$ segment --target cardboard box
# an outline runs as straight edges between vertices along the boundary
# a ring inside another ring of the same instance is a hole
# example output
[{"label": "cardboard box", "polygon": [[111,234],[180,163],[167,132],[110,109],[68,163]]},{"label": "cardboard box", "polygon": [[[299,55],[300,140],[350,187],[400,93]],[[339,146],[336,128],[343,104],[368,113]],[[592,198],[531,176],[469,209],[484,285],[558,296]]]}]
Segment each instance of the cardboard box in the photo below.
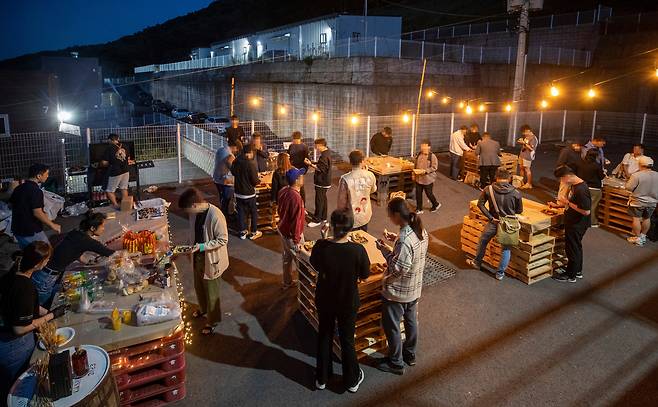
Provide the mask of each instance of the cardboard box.
[{"label": "cardboard box", "polygon": [[120,207],[122,212],[128,212],[132,211],[133,207],[133,198],[132,196],[128,196],[127,198],[122,200],[121,203]]}]

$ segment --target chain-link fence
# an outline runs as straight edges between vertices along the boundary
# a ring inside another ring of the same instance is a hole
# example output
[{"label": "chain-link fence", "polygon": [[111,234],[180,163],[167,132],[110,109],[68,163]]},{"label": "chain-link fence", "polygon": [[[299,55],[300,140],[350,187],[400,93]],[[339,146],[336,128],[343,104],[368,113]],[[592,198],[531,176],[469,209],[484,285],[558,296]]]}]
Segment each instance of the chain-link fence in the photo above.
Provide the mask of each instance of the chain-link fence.
[{"label": "chain-link fence", "polygon": [[[605,137],[609,145],[627,149],[634,143],[644,143],[649,154],[658,151],[658,115],[594,111],[561,111],[450,113],[392,116],[355,116],[332,118],[317,117],[293,120],[250,120],[239,123],[249,141],[253,132],[260,132],[269,151],[280,152],[286,150],[294,131],[300,131],[304,142],[312,149],[314,139],[325,138],[336,162],[345,162],[350,151],[358,149],[370,155],[370,137],[385,127],[392,128],[393,142],[390,155],[408,157],[415,154],[423,140],[430,140],[434,151],[447,151],[450,134],[463,125],[478,124],[481,132],[487,131],[503,145],[513,146],[520,125],[529,124],[543,144],[572,140],[586,141],[595,135]],[[26,177],[29,165],[38,162],[49,165],[57,187],[62,190],[70,180],[69,174],[76,169],[84,169],[89,163],[89,144],[105,142],[110,133],[117,133],[123,141],[134,141],[136,161],[154,160],[156,168],[141,171],[143,184],[167,183],[208,177],[213,168],[215,151],[227,144],[223,127],[215,123],[193,125],[180,122],[160,114],[155,120],[158,124],[152,126],[82,129],[80,135],[60,132],[23,133],[0,139],[0,179],[6,180]]]}]

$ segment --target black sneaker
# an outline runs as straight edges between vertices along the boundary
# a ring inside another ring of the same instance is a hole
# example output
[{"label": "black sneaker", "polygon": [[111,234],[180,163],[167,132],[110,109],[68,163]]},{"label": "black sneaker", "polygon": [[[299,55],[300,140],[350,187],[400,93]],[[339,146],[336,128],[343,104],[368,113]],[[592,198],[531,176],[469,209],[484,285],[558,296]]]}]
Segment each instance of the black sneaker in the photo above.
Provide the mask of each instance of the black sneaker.
[{"label": "black sneaker", "polygon": [[351,393],[356,393],[358,390],[361,383],[363,382],[364,378],[364,373],[362,369],[359,369],[359,377],[357,382],[354,386],[348,387],[347,391],[348,390]]},{"label": "black sneaker", "polygon": [[563,273],[564,274],[560,274],[553,276],[553,279],[560,282],[565,282],[574,283],[576,282],[576,278],[570,277]]},{"label": "black sneaker", "polygon": [[390,373],[398,375],[403,375],[404,373],[404,366],[399,366],[392,364],[388,358],[381,358],[377,366],[377,369],[381,371]]},{"label": "black sneaker", "polygon": [[430,211],[431,213],[435,213],[436,212],[441,208],[442,204],[440,203],[436,204],[438,205],[432,207]]},{"label": "black sneaker", "polygon": [[583,279],[584,277],[582,273],[583,272],[577,272],[576,274],[576,278],[579,279]]},{"label": "black sneaker", "polygon": [[416,360],[415,356],[406,356],[408,357],[403,357],[404,362],[409,366],[415,366],[416,364]]}]

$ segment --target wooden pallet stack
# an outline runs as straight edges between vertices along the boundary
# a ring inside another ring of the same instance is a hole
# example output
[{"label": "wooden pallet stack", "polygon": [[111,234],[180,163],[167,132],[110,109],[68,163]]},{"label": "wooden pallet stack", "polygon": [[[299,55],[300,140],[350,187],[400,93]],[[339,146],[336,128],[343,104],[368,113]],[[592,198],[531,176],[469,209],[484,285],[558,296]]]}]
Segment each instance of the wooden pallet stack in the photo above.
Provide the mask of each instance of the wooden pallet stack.
[{"label": "wooden pallet stack", "polygon": [[[474,179],[475,180],[479,180],[479,175],[478,156],[472,151],[468,151],[464,153],[464,171],[466,172],[466,176]],[[503,152],[501,155],[501,164],[499,168],[503,168],[510,172],[510,174],[515,174],[517,170],[518,159],[517,155]]]},{"label": "wooden pallet stack", "polygon": [[370,197],[379,205],[385,205],[391,192],[403,192],[407,194],[412,193],[414,186],[414,182],[412,176],[414,166],[413,162],[399,158],[385,156],[381,157],[369,157],[366,161],[367,167],[375,176],[377,183],[377,191]]},{"label": "wooden pallet stack", "polygon": [[271,190],[272,172],[259,173],[261,183],[256,186],[256,201],[258,213],[258,229],[262,231],[276,230],[278,221],[278,215],[276,209],[272,203]]},{"label": "wooden pallet stack", "polygon": [[[563,217],[559,214],[547,214],[543,212],[548,206],[523,198],[524,211],[519,218],[521,225],[519,245],[511,250],[511,257],[510,264],[505,273],[528,284],[532,284],[552,276],[554,268],[554,253],[556,249],[556,237],[551,234],[551,228],[559,227]],[[471,201],[468,215],[464,217],[461,233],[461,242],[462,250],[471,256],[475,256],[480,236],[488,222],[477,207],[477,201]],[[495,270],[500,261],[501,255],[501,247],[494,238],[489,244],[485,253],[484,263]]]},{"label": "wooden pallet stack", "polygon": [[[359,234],[369,240],[364,245],[368,253],[371,263],[371,276],[366,280],[359,283],[358,288],[361,305],[357,313],[356,324],[355,346],[358,358],[361,359],[371,354],[387,348],[386,336],[381,325],[381,311],[382,307],[381,292],[383,273],[373,274],[373,264],[384,264],[385,260],[375,246],[375,237],[363,232],[352,232]],[[318,316],[315,304],[315,291],[317,280],[317,273],[310,263],[310,251],[308,245],[297,254],[297,262],[299,274],[298,299],[300,311],[317,332],[318,329]],[[334,353],[340,358],[340,345],[337,337],[334,337]]]},{"label": "wooden pallet stack", "polygon": [[628,201],[631,193],[624,189],[624,181],[611,178],[606,178],[602,191],[602,197],[597,208],[599,224],[604,227],[613,230],[624,233],[631,233],[632,229],[632,218],[628,213]]}]

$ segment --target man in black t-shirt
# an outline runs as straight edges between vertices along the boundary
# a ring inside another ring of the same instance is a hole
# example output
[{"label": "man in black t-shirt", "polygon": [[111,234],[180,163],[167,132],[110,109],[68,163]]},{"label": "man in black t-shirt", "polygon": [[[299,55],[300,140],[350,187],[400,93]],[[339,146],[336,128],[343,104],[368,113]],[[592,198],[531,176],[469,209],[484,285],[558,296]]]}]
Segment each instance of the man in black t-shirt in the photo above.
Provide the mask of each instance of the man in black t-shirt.
[{"label": "man in black t-shirt", "polygon": [[12,208],[12,217],[11,230],[19,245],[22,250],[32,242],[37,241],[49,242],[43,230],[43,225],[47,225],[57,233],[61,233],[61,226],[51,221],[44,210],[44,194],[39,185],[49,178],[49,170],[48,166],[41,164],[34,164],[29,168],[28,179],[14,190],[11,196],[10,201]]},{"label": "man in black t-shirt", "polygon": [[374,134],[370,140],[370,152],[374,155],[388,155],[391,149],[392,145],[392,129],[389,127],[384,127],[381,131]]},{"label": "man in black t-shirt", "polygon": [[122,200],[128,198],[129,169],[129,165],[134,164],[126,149],[121,145],[118,134],[110,134],[108,137],[109,145],[101,164],[108,168],[108,174],[109,176],[106,191],[107,196],[113,206],[119,210],[119,205],[117,201],[115,192],[117,189],[121,190]]},{"label": "man in black t-shirt", "polygon": [[226,134],[227,140],[229,144],[234,143],[238,140],[241,144],[245,144],[245,135],[243,129],[239,125],[239,119],[237,115],[232,115],[230,119],[231,119],[231,126],[226,130]]},{"label": "man in black t-shirt", "polygon": [[565,237],[565,250],[568,262],[565,272],[554,276],[553,278],[558,281],[575,283],[577,279],[583,278],[582,270],[583,266],[582,240],[590,224],[591,202],[590,190],[586,182],[574,174],[573,169],[566,165],[562,165],[555,170],[554,176],[571,189],[567,197],[562,196],[558,198],[558,203],[566,209],[564,213]]}]

